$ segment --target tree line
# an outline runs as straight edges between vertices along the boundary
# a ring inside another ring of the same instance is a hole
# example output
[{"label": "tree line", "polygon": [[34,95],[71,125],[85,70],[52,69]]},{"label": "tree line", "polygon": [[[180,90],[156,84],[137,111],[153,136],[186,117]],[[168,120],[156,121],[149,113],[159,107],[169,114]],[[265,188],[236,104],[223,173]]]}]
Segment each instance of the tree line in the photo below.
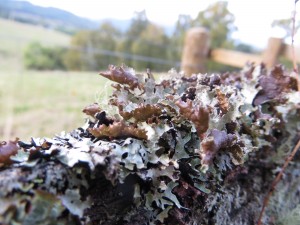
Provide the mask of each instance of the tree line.
[{"label": "tree line", "polygon": [[[237,28],[234,25],[234,16],[227,8],[228,4],[224,1],[214,3],[204,10],[199,12],[196,18],[186,15],[180,15],[175,25],[175,29],[172,35],[168,35],[162,27],[149,21],[145,11],[136,12],[128,29],[123,33],[109,22],[105,22],[97,30],[83,30],[75,34],[71,40],[71,44],[69,48],[51,48],[39,45],[38,43],[31,43],[25,52],[25,63],[27,68],[32,69],[54,69],[77,70],[90,70],[92,71],[106,68],[110,64],[125,64],[138,70],[143,70],[146,68],[156,71],[165,71],[171,68],[178,68],[181,56],[185,34],[189,28],[197,26],[206,27],[210,32],[212,48],[219,47],[224,47],[228,49],[234,49],[252,52],[251,46],[241,44],[236,45],[230,34]],[[216,64],[212,62],[208,62],[208,70],[222,70],[225,66]]]}]

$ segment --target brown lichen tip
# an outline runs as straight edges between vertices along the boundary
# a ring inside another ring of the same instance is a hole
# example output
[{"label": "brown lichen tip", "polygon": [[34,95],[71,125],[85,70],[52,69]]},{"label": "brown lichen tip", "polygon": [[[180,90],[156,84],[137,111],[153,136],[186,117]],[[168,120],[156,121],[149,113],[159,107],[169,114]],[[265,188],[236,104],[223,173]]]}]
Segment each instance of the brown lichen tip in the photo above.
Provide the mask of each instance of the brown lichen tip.
[{"label": "brown lichen tip", "polygon": [[282,66],[276,66],[270,73],[269,75],[261,75],[260,79],[259,80],[259,84],[262,89],[258,92],[253,101],[253,105],[255,106],[260,105],[275,99],[279,100],[283,100],[283,95],[281,94],[297,90],[297,82],[295,78],[290,76],[285,75]]},{"label": "brown lichen tip", "polygon": [[216,97],[218,101],[218,106],[220,110],[221,114],[222,115],[226,114],[229,110],[229,102],[226,96],[220,89],[216,89]]},{"label": "brown lichen tip", "polygon": [[19,139],[17,137],[15,141],[4,142],[6,141],[0,142],[0,167],[4,165],[8,165],[12,163],[10,157],[16,154],[19,148],[17,145],[17,143]]},{"label": "brown lichen tip", "polygon": [[87,115],[94,117],[95,117],[96,113],[100,112],[101,110],[101,109],[97,103],[95,103],[90,105],[89,105],[85,107],[82,111],[83,112]]},{"label": "brown lichen tip", "polygon": [[127,84],[130,88],[131,89],[135,89],[133,88],[139,87],[139,85],[137,77],[132,74],[131,73],[128,69],[123,66],[121,67],[117,67],[113,65],[108,66],[108,70],[104,72],[100,72],[100,75],[113,81],[122,84]]},{"label": "brown lichen tip", "polygon": [[199,105],[198,107],[193,106],[193,102],[191,100],[187,99],[187,101],[185,102],[181,100],[176,101],[176,105],[179,107],[181,115],[185,118],[189,120],[194,124],[197,131],[198,136],[201,138],[202,136],[207,130],[209,126],[209,112],[206,108]]},{"label": "brown lichen tip", "polygon": [[103,138],[107,137],[112,138],[119,138],[130,137],[140,139],[147,139],[147,135],[145,130],[141,129],[138,128],[133,125],[126,125],[124,121],[121,121],[117,122],[113,122],[113,124],[107,125],[103,124],[96,128],[90,128],[88,129],[91,134],[97,138]]},{"label": "brown lichen tip", "polygon": [[148,104],[144,105],[140,104],[137,108],[130,112],[125,112],[120,110],[120,115],[126,120],[133,118],[138,122],[146,121],[151,118],[156,116],[160,116],[162,112],[161,108],[160,107],[156,105],[152,105]]},{"label": "brown lichen tip", "polygon": [[216,129],[213,129],[201,143],[201,154],[200,152],[202,166],[203,165],[209,165],[212,161],[220,149],[230,148],[233,144],[236,139],[235,135],[231,134],[228,134],[224,131],[220,131]]}]

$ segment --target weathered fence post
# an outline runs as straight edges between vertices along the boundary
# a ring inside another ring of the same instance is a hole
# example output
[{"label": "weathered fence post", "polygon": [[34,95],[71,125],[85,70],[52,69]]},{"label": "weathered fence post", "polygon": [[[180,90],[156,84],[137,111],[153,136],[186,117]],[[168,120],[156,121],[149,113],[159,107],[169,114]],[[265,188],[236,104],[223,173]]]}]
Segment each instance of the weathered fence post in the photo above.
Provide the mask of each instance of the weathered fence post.
[{"label": "weathered fence post", "polygon": [[267,68],[271,68],[276,65],[277,62],[278,64],[278,58],[281,53],[283,45],[283,39],[281,38],[277,38],[271,37],[273,38],[269,38],[267,47],[265,51],[263,52],[262,61],[266,64]]},{"label": "weathered fence post", "polygon": [[185,39],[181,65],[181,70],[184,71],[187,76],[189,76],[195,73],[198,73],[206,71],[205,70],[204,62],[206,61],[209,49],[209,33],[206,28],[198,27],[189,30],[186,35]]}]

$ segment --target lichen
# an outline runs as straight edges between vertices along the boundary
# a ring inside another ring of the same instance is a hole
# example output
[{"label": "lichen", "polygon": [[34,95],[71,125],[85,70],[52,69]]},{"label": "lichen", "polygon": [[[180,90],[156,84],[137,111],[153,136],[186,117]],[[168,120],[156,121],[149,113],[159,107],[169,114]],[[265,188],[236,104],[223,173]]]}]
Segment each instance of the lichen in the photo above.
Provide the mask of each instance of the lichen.
[{"label": "lichen", "polygon": [[[18,141],[18,153],[10,158],[14,163],[6,166],[0,173],[1,203],[0,217],[2,221],[32,221],[33,214],[39,222],[47,218],[62,224],[132,224],[133,217],[137,224],[253,224],[258,215],[258,208],[261,207],[263,195],[273,175],[273,169],[279,166],[299,136],[300,130],[299,102],[300,94],[296,90],[293,79],[278,66],[268,74],[263,66],[246,68],[238,74],[198,74],[188,78],[171,70],[170,76],[163,76],[161,81],[155,81],[153,76],[137,74],[130,68],[110,66],[102,75],[118,83],[109,101],[110,106],[117,109],[119,115],[110,115],[96,104],[91,105],[83,110],[90,117],[85,125],[68,133],[63,132],[52,138],[34,138],[29,142]],[[39,215],[34,212],[40,204],[48,212]],[[275,208],[264,218],[267,222],[279,210]],[[38,199],[51,199],[46,204]],[[268,84],[269,80],[275,80],[273,86]]]}]

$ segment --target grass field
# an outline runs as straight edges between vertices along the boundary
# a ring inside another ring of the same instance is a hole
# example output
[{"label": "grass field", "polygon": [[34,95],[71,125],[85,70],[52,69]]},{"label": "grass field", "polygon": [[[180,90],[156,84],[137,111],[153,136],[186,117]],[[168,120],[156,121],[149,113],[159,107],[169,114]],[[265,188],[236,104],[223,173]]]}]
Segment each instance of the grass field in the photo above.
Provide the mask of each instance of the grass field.
[{"label": "grass field", "polygon": [[0,19],[0,70],[3,71],[10,70],[14,70],[18,69],[23,66],[23,53],[27,45],[32,42],[39,42],[43,45],[48,46],[68,46],[70,42],[71,36],[52,30],[37,26],[19,23],[18,22],[2,19]]},{"label": "grass field", "polygon": [[12,139],[18,137],[22,140],[28,140],[32,137],[52,137],[62,131],[70,131],[84,124],[86,115],[82,113],[82,109],[86,106],[97,101],[105,110],[109,110],[105,103],[111,93],[110,82],[98,75],[98,72],[72,72],[50,71],[46,72],[25,70],[23,63],[23,52],[27,45],[33,41],[39,41],[42,45],[65,46],[69,45],[70,36],[64,34],[31,25],[21,24],[16,22],[0,19],[0,39],[1,43],[0,48],[0,141]]},{"label": "grass field", "polygon": [[25,70],[23,64],[23,52],[27,45],[33,41],[39,41],[42,45],[63,46],[69,46],[70,36],[52,30],[48,30],[37,26],[23,24],[8,20],[0,19],[0,107],[0,141],[11,139],[18,137],[23,140],[29,140],[30,137],[41,137],[45,136],[52,137],[56,134],[64,130],[69,131],[78,127],[84,124],[86,116],[81,112],[83,107],[94,102],[102,102],[109,94],[109,88],[106,81],[94,72],[59,72],[51,71],[47,72],[31,71]]},{"label": "grass field", "polygon": [[12,139],[18,137],[23,140],[29,140],[30,137],[42,137],[46,136],[51,137],[64,130],[69,131],[83,125],[86,117],[81,111],[86,105],[96,102],[103,103],[108,97],[110,93],[110,82],[95,73],[89,72],[80,73],[72,72],[46,72],[24,71],[22,72],[0,72],[0,140]]}]

